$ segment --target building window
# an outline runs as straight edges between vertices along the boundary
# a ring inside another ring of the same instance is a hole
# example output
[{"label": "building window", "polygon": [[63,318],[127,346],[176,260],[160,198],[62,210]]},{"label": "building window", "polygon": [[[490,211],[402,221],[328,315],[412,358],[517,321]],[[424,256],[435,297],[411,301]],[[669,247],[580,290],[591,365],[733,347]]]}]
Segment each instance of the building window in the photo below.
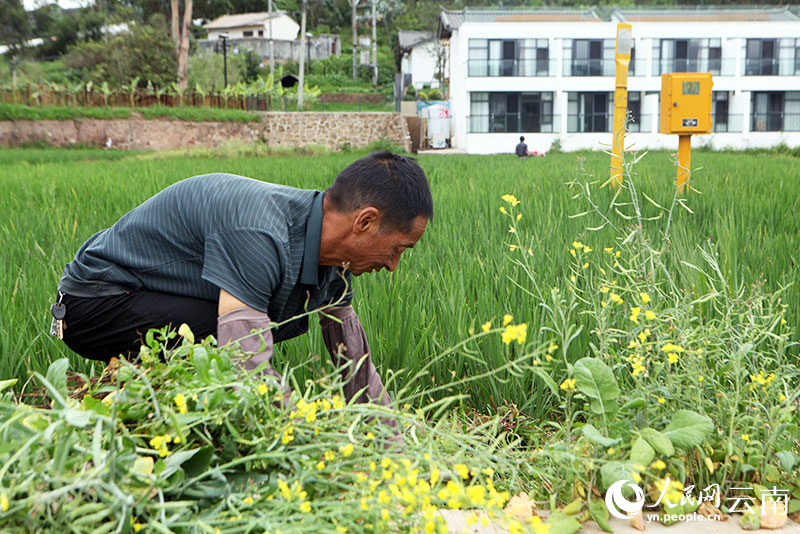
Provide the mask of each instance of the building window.
[{"label": "building window", "polygon": [[659,75],[663,73],[682,72],[710,72],[716,75],[720,75],[722,70],[721,39],[717,38],[667,39],[654,40],[654,75]]},{"label": "building window", "polygon": [[523,39],[519,40],[503,39],[469,39],[468,66],[468,76],[549,76],[549,51],[547,39]]},{"label": "building window", "polygon": [[746,44],[746,52],[745,75],[778,75],[778,66],[776,58],[777,44],[777,39],[747,39]]},{"label": "building window", "polygon": [[571,76],[601,76],[603,73],[603,40],[595,40],[577,39],[572,41],[572,53]]},{"label": "building window", "polygon": [[626,126],[628,132],[638,132],[642,131],[641,120],[641,93],[636,91],[628,93],[627,118]]},{"label": "building window", "polygon": [[727,91],[712,91],[712,127],[714,132],[728,132],[729,130],[728,124],[729,112],[729,95]]},{"label": "building window", "polygon": [[253,31],[243,31],[243,37],[252,37],[253,35]]},{"label": "building window", "polygon": [[794,75],[800,75],[800,39],[795,39],[794,58]]},{"label": "building window", "polygon": [[784,130],[795,132],[800,131],[800,91],[790,91],[785,93],[786,94],[785,101]]},{"label": "building window", "polygon": [[613,114],[613,93],[605,92],[579,92],[569,93],[568,104],[568,132],[610,132]]},{"label": "building window", "polygon": [[636,71],[635,48],[632,44],[630,52],[631,53],[630,57],[629,68],[629,76],[636,76]]},{"label": "building window", "polygon": [[528,133],[553,132],[553,97],[552,92],[531,93],[500,93],[472,92],[470,96],[470,133]]},{"label": "building window", "polygon": [[784,92],[752,92],[752,123],[751,127],[752,131],[783,131]]},{"label": "building window", "polygon": [[258,30],[258,37],[263,37],[264,35],[264,30]]}]

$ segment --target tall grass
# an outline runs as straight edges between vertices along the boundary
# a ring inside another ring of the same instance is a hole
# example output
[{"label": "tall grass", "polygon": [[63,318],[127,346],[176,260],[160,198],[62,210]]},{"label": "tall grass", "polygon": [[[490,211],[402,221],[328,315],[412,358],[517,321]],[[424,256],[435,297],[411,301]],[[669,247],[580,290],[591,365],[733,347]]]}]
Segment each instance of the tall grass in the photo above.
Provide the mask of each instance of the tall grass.
[{"label": "tall grass", "polygon": [[[412,392],[500,366],[514,356],[515,347],[503,345],[497,336],[482,337],[475,352],[433,361],[428,375],[407,384],[432,357],[466,337],[468,330],[492,319],[495,324],[507,313],[528,324],[529,337],[537,336],[545,318],[524,289],[531,283],[514,265],[508,247],[508,221],[499,212],[501,194],[512,193],[521,200],[519,230],[529,238],[537,284],[545,291],[570,276],[568,248],[576,238],[597,250],[615,245],[612,231],[585,232],[583,219],[569,217],[586,209],[565,186],[577,175],[580,157],[584,171],[606,181],[609,156],[597,153],[580,154],[552,154],[544,158],[519,160],[511,156],[423,156],[419,160],[429,176],[436,203],[436,217],[418,246],[405,254],[397,271],[357,278],[355,304],[371,342],[374,360],[384,374],[391,372],[397,388],[409,385]],[[341,169],[361,153],[301,157],[287,156],[198,159],[187,155],[163,160],[141,156],[105,161],[57,161],[61,152],[48,152],[35,163],[8,158],[0,150],[0,210],[5,216],[0,222],[0,262],[4,267],[0,290],[0,377],[26,378],[60,356],[68,355],[79,369],[88,366],[48,336],[49,310],[62,269],[85,239],[166,186],[185,177],[210,172],[229,172],[304,188],[324,189]],[[699,152],[695,156],[694,191],[686,195],[691,212],[678,207],[671,221],[668,268],[688,296],[705,294],[704,279],[680,261],[703,264],[700,246],[710,242],[721,270],[730,283],[740,285],[760,284],[767,292],[788,286],[783,301],[790,311],[789,326],[800,328],[799,252],[800,248],[800,188],[795,159],[754,154]],[[506,379],[471,383],[467,392],[478,410],[513,402],[535,417],[551,411],[543,384],[529,376],[510,376]],[[662,205],[670,205],[674,194],[675,170],[668,153],[652,152],[636,166],[638,190]],[[319,331],[313,324],[309,335],[278,345],[275,362],[279,367],[317,353],[327,358]],[[570,347],[567,358],[573,361],[588,353],[590,334],[584,331]],[[611,190],[596,191],[599,206],[610,206]],[[659,210],[646,202],[642,204],[643,216],[658,216]],[[309,377],[321,371],[308,368]]]}]

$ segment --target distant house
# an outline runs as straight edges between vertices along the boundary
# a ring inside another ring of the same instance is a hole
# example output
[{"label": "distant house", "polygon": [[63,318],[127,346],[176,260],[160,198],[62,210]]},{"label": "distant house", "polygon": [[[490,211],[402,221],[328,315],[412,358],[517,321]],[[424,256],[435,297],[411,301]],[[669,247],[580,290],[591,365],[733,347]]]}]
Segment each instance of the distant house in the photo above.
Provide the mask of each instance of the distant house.
[{"label": "distant house", "polygon": [[270,39],[270,28],[274,34],[274,40],[296,40],[300,29],[298,24],[283,12],[275,11],[270,18],[270,12],[263,12],[228,15],[221,16],[204,25],[208,33],[208,39],[216,41],[222,33],[226,33],[229,39],[258,38]]},{"label": "distant house", "polygon": [[[249,13],[221,16],[204,25],[208,33],[208,39],[197,42],[203,49],[221,52],[222,41],[220,37],[227,34],[228,53],[237,54],[243,49],[251,50],[264,59],[270,58],[270,27],[274,36],[272,40],[274,59],[278,62],[284,62],[289,60],[298,61],[301,54],[299,38],[300,27],[291,17],[280,11],[274,11],[271,17],[268,12]],[[306,41],[306,59],[315,60],[341,55],[341,43],[338,35],[323,34],[308,37]]]},{"label": "distant house", "polygon": [[436,77],[437,69],[437,59],[440,54],[444,54],[444,73],[448,72],[446,56],[448,51],[448,47],[440,47],[433,32],[423,31],[398,30],[398,48],[397,52],[401,73],[411,77],[411,83],[416,90],[426,86],[439,87],[440,83]]}]

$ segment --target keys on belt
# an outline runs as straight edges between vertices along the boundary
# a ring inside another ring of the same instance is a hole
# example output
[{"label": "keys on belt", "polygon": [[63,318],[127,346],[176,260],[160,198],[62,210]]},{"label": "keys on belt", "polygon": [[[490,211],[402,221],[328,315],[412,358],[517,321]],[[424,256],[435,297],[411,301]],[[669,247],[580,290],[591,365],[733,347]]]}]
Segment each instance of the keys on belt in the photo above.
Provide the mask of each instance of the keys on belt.
[{"label": "keys on belt", "polygon": [[51,313],[53,317],[50,333],[52,337],[62,340],[63,338],[63,331],[65,327],[64,319],[66,314],[66,305],[62,302],[64,294],[59,291],[57,303],[51,306]]}]

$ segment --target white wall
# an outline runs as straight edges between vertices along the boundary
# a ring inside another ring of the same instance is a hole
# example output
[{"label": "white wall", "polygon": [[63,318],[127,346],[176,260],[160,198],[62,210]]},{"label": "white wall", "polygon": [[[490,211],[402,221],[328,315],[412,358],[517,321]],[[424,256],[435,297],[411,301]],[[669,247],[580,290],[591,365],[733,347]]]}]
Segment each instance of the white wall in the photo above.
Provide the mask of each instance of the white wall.
[{"label": "white wall", "polygon": [[[230,39],[239,39],[244,38],[243,31],[253,31],[252,38],[259,38],[258,31],[263,31],[263,38],[270,39],[270,25],[267,20],[263,24],[255,25],[243,26],[227,29],[208,29],[208,40],[217,40],[220,33],[228,33]],[[274,39],[279,40],[296,40],[299,33],[300,27],[294,20],[282,13],[281,15],[272,19],[272,29],[274,33]]]},{"label": "white wall", "polygon": [[[614,91],[614,77],[562,77],[564,39],[614,39],[617,22],[592,22],[490,23],[465,23],[453,31],[450,41],[450,88],[453,123],[452,145],[477,154],[511,152],[522,134],[531,150],[546,151],[557,138],[563,150],[607,149],[611,142],[611,133],[567,133],[567,96],[569,92],[594,91]],[[714,91],[729,91],[729,125],[741,127],[739,132],[715,133],[694,137],[693,144],[707,143],[716,148],[770,147],[781,142],[793,147],[800,146],[800,132],[749,132],[751,91],[800,91],[800,76],[743,76],[744,51],[746,38],[800,38],[800,21],[761,21],[751,22],[632,22],[632,31],[636,49],[637,75],[628,78],[628,90],[642,92],[641,115],[649,117],[647,132],[631,133],[628,142],[640,148],[677,149],[677,136],[658,135],[659,96],[661,85],[660,76],[652,76],[653,42],[663,38],[721,38],[723,64],[730,62],[732,76],[714,76]],[[467,134],[470,110],[470,92],[528,92],[551,91],[554,97],[554,134],[502,133]],[[471,38],[490,39],[494,38],[517,39],[534,37],[548,39],[551,65],[551,77],[467,77],[468,45]]]},{"label": "white wall", "polygon": [[[432,87],[439,87],[439,82],[435,79],[436,69],[436,55],[435,51],[436,45],[434,42],[426,42],[413,47],[410,53],[403,56],[401,63],[401,73],[410,73],[412,76],[412,82],[415,89],[419,89],[426,85]],[[445,72],[447,72],[447,64],[445,64]]]}]

